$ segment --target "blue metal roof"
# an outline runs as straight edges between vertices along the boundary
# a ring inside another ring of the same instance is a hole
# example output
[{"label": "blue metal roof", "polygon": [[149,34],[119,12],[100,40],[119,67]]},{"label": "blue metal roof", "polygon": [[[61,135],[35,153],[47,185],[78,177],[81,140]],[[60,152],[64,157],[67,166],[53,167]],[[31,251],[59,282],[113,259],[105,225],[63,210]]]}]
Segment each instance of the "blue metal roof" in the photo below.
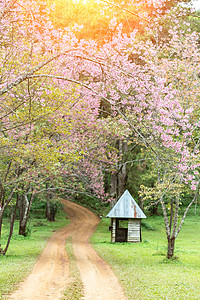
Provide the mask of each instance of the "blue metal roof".
[{"label": "blue metal roof", "polygon": [[111,210],[106,217],[115,218],[136,218],[140,219],[142,218],[146,218],[145,214],[143,212],[131,195],[128,190],[126,190]]}]

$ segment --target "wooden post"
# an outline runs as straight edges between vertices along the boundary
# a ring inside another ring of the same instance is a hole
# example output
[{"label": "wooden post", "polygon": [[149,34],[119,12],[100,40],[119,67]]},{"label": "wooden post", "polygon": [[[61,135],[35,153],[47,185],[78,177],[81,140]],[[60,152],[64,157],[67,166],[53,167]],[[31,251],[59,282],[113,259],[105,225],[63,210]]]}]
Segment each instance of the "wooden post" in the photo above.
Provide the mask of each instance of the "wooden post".
[{"label": "wooden post", "polygon": [[115,242],[116,234],[116,219],[114,218],[112,218],[112,227],[111,238],[111,242],[114,243]]}]

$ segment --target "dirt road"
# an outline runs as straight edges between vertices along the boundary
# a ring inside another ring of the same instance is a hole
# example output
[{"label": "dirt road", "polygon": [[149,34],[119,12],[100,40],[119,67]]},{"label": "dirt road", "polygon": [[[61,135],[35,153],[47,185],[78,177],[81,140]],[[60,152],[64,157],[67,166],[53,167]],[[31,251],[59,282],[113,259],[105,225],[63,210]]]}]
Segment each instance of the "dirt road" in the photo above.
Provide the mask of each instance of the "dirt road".
[{"label": "dirt road", "polygon": [[88,240],[99,221],[97,217],[90,211],[83,207],[63,199],[64,207],[71,220],[70,225],[54,233],[48,243],[46,247],[34,267],[31,273],[21,284],[18,290],[10,296],[9,300],[56,300],[62,298],[62,292],[66,287],[70,280],[69,267],[69,262],[65,247],[66,238],[71,236],[72,238],[74,252],[80,272],[81,277],[84,287],[84,299],[91,300],[127,300],[117,278],[108,264],[99,257],[92,247]]}]

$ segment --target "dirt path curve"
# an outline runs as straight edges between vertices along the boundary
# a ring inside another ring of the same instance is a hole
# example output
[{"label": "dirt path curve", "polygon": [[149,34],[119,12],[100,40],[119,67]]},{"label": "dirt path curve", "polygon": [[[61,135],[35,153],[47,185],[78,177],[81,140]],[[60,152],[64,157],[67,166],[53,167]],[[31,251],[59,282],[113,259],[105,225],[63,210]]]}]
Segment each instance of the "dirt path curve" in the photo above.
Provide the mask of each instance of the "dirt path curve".
[{"label": "dirt path curve", "polygon": [[62,292],[70,281],[69,268],[69,262],[65,247],[66,238],[71,236],[72,238],[74,252],[80,272],[82,282],[83,282],[85,295],[83,299],[92,300],[127,300],[117,278],[109,265],[98,256],[88,241],[89,238],[94,231],[99,221],[97,217],[89,210],[81,206],[63,199],[62,201],[65,206],[65,209],[71,220],[71,223],[66,227],[54,233],[50,239],[47,245],[34,267],[31,273],[21,284],[18,290],[10,296],[9,300],[59,300],[62,296]]}]

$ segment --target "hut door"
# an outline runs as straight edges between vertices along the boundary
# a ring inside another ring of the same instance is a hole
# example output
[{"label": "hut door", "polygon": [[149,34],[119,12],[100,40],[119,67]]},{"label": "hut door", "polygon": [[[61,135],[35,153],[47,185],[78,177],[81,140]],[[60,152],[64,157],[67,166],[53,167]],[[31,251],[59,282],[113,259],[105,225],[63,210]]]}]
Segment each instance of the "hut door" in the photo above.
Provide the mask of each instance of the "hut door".
[{"label": "hut door", "polygon": [[115,220],[117,221],[116,224],[116,237],[115,241],[118,242],[127,242],[128,228],[127,229],[128,225],[128,221],[126,220]]}]

